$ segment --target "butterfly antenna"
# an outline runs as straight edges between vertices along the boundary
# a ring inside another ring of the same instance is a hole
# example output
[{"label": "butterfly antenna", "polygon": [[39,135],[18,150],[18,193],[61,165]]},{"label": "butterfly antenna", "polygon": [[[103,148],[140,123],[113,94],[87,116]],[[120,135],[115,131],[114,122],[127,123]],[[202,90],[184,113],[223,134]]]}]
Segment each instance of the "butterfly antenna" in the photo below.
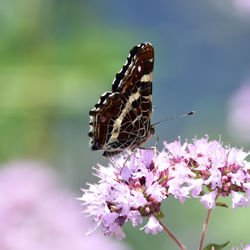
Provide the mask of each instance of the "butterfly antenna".
[{"label": "butterfly antenna", "polygon": [[160,123],[167,121],[174,120],[180,118],[181,118],[195,114],[195,111],[190,111],[192,112],[187,113],[177,116],[170,117],[166,119],[160,121],[153,124],[151,125],[154,126]]}]

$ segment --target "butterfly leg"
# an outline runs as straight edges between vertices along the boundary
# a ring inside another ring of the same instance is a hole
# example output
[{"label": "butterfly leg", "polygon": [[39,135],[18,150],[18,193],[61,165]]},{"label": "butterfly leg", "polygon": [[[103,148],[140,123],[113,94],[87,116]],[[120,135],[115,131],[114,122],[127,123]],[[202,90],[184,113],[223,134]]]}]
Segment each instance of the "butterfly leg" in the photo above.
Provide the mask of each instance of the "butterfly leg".
[{"label": "butterfly leg", "polygon": [[156,137],[156,141],[154,147],[158,147],[157,146],[159,142],[159,138],[158,134],[155,133],[152,135]]},{"label": "butterfly leg", "polygon": [[157,150],[157,146],[159,142],[159,138],[158,134],[154,133],[155,138],[156,136],[156,141],[154,146],[153,146],[155,154],[156,157]]},{"label": "butterfly leg", "polygon": [[[103,156],[108,158],[109,156],[110,158],[110,160],[114,167],[118,165],[115,163],[115,159],[113,159],[113,155],[114,156],[121,153],[123,151],[109,151],[111,152],[105,151],[103,155]],[[121,167],[119,175],[120,173],[120,176],[126,164],[131,158],[133,154],[135,154],[134,150],[133,152],[132,150],[131,153],[128,153],[127,157],[123,156],[120,156],[124,158],[124,162],[123,162]]]},{"label": "butterfly leg", "polygon": [[136,152],[132,151],[131,153],[127,155],[127,157],[124,162],[120,171],[120,175],[121,175],[126,163],[127,163],[127,161],[131,159],[132,155]]},{"label": "butterfly leg", "polygon": [[136,148],[140,149],[145,150],[153,149],[155,152],[155,154],[157,150],[157,146],[159,141],[159,137],[156,133],[152,134],[156,137],[156,141],[154,145],[154,146],[147,148],[148,147],[144,147],[140,146]]}]

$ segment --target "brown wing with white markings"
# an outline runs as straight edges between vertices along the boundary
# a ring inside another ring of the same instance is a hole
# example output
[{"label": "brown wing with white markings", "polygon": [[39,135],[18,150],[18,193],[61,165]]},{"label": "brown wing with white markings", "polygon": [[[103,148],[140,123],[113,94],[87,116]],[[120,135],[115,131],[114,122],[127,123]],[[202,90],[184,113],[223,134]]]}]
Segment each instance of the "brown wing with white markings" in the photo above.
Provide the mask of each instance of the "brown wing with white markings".
[{"label": "brown wing with white markings", "polygon": [[151,137],[153,130],[151,126],[152,106],[152,81],[153,75],[154,53],[152,45],[149,43],[143,43],[133,48],[130,52],[126,62],[121,71],[117,74],[112,86],[112,92],[107,92],[102,95],[99,101],[90,112],[90,128],[89,135],[91,138],[90,142],[92,150],[105,150],[103,154],[106,158],[120,153],[126,149],[132,150],[137,147],[143,144]]}]

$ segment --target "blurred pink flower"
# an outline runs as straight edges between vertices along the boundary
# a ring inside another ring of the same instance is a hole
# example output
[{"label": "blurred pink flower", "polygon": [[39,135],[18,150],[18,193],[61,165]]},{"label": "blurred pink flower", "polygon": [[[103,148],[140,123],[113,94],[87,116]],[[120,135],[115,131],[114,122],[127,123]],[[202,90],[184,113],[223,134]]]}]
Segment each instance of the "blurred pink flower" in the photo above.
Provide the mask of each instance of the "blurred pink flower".
[{"label": "blurred pink flower", "polygon": [[89,236],[83,235],[83,230],[89,228],[89,224],[80,211],[80,207],[75,199],[75,195],[68,192],[59,187],[54,174],[52,170],[38,163],[32,162],[19,162],[17,161],[4,166],[0,170],[0,250],[75,250],[112,249],[128,249],[123,245],[112,241],[104,237],[99,233]]},{"label": "blurred pink flower", "polygon": [[235,7],[239,10],[241,14],[246,15],[248,15],[249,17],[250,13],[250,1],[248,0],[232,0],[232,2],[234,6]]},{"label": "blurred pink flower", "polygon": [[240,241],[240,247],[233,247],[232,250],[250,250],[250,244],[246,245],[244,248],[243,243],[244,242]]},{"label": "blurred pink flower", "polygon": [[248,143],[250,142],[250,92],[250,80],[249,80],[236,91],[232,97],[229,103],[228,119],[228,123],[229,131],[232,136],[235,140],[238,140],[243,142]]}]

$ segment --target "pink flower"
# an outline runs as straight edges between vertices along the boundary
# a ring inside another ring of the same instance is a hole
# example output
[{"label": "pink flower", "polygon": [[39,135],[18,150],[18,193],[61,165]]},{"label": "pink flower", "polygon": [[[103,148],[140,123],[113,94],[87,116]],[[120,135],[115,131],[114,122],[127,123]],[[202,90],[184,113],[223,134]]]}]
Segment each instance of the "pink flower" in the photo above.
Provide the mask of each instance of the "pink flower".
[{"label": "pink flower", "polygon": [[192,196],[196,198],[199,197],[200,194],[202,190],[202,185],[203,187],[204,181],[201,179],[191,179],[189,182],[189,190],[192,191]]},{"label": "pink flower", "polygon": [[211,189],[213,190],[218,186],[220,189],[222,186],[222,175],[220,170],[216,168],[211,168],[210,170],[210,174],[209,178],[204,181],[204,184],[207,185],[211,185]]},{"label": "pink flower", "polygon": [[160,225],[158,220],[153,216],[151,215],[149,218],[148,222],[145,226],[140,229],[141,230],[145,230],[145,234],[146,233],[148,234],[149,232],[153,234],[154,235],[163,230],[162,226]]},{"label": "pink flower", "polygon": [[187,143],[181,144],[180,138],[179,137],[179,141],[174,141],[176,142],[170,143],[164,142],[164,145],[169,152],[175,157],[175,160],[179,160],[180,158],[184,157],[184,156],[186,153],[186,149]]},{"label": "pink flower", "polygon": [[[228,109],[228,125],[229,131],[231,135],[235,140],[240,141],[247,143],[249,143],[250,141],[250,116],[248,115],[250,112],[250,80],[247,80],[234,94],[231,98]],[[240,3],[248,3],[249,7],[248,9],[250,13],[250,1],[246,0],[233,0],[240,5]],[[246,10],[247,10],[247,8],[242,8]]]},{"label": "pink flower", "polygon": [[189,194],[190,192],[186,187],[185,183],[190,183],[192,179],[192,175],[194,178],[195,174],[186,166],[188,165],[184,162],[180,162],[182,163],[177,163],[174,168],[169,168],[169,172],[168,177],[169,181],[168,182],[168,191],[182,202],[182,204],[185,200],[185,198],[189,198]]},{"label": "pink flower", "polygon": [[107,167],[99,166],[96,170],[96,176],[100,179],[98,184],[88,184],[89,188],[82,190],[83,194],[80,200],[83,201],[84,211],[95,221],[96,225],[94,229],[100,228],[105,235],[115,236],[118,240],[126,236],[122,231],[122,226],[126,223],[130,221],[134,227],[143,222],[143,219],[148,219],[147,225],[141,228],[147,233],[151,232],[154,234],[162,230],[159,221],[163,214],[161,212],[161,203],[171,195],[183,202],[192,196],[198,199],[204,204],[205,208],[210,209],[216,207],[216,200],[219,195],[223,196],[228,196],[232,195],[232,207],[243,206],[247,206],[250,198],[250,164],[245,160],[249,154],[240,149],[232,148],[229,146],[223,147],[220,141],[209,141],[208,136],[200,139],[194,138],[192,143],[186,142],[182,145],[180,140],[169,144],[165,142],[165,148],[162,152],[158,153],[151,149],[147,150],[136,150],[132,155],[120,156],[111,160],[112,164]]},{"label": "pink flower", "polygon": [[90,223],[80,214],[80,207],[75,199],[75,195],[61,188],[56,181],[56,177],[52,170],[39,163],[33,162],[17,161],[1,167],[0,174],[0,235],[0,250],[64,250],[97,249],[101,247],[103,249],[125,249],[125,246],[113,243],[98,233],[91,237],[84,236],[82,232],[84,228],[90,228]]},{"label": "pink flower", "polygon": [[234,210],[237,206],[241,207],[244,206],[248,206],[249,202],[249,199],[247,198],[242,194],[236,192],[232,190],[231,192],[232,198],[232,207]]},{"label": "pink flower", "polygon": [[218,191],[216,190],[211,192],[210,192],[207,194],[204,195],[200,198],[201,204],[202,202],[207,209],[215,208],[215,199],[218,193]]}]

